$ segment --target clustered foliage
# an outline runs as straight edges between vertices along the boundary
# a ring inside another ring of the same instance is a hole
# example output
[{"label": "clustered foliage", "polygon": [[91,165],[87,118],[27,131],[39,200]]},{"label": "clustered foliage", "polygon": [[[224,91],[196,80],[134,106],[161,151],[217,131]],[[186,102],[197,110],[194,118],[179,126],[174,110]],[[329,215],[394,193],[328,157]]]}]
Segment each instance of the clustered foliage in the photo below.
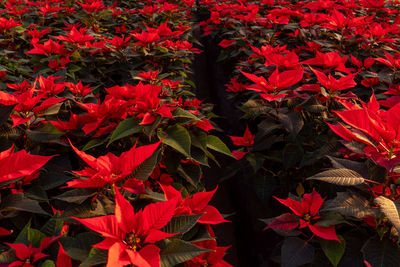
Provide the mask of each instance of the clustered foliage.
[{"label": "clustered foliage", "polygon": [[[242,137],[232,136],[232,143],[240,148],[232,153],[240,162],[228,167],[224,180],[238,174],[253,186],[256,196],[269,202],[274,218],[266,219],[267,228],[283,236],[281,246],[273,252],[270,259],[284,266],[322,266],[329,262],[334,266],[398,266],[400,261],[399,233],[400,229],[400,182],[399,177],[400,149],[400,38],[400,7],[398,1],[373,0],[339,1],[320,0],[314,1],[290,1],[270,0],[248,1],[223,1],[205,0],[200,3],[209,16],[201,25],[203,30],[220,48],[219,65],[230,74],[230,81],[226,86],[231,102],[241,110],[243,124],[248,126]],[[292,211],[283,213],[275,208],[282,204]]]},{"label": "clustered foliage", "polygon": [[232,156],[231,152],[219,138],[208,133],[215,128],[209,120],[212,116],[211,107],[195,98],[190,66],[194,54],[202,51],[193,47],[192,32],[192,13],[194,1],[67,1],[61,0],[35,1],[1,0],[0,5],[0,188],[0,266],[122,266],[131,265],[143,267],[168,266],[231,266],[223,260],[227,247],[218,246],[211,225],[227,222],[215,207],[208,204],[216,191],[206,192],[202,184],[202,166],[209,166],[209,159],[216,162],[214,152]]}]

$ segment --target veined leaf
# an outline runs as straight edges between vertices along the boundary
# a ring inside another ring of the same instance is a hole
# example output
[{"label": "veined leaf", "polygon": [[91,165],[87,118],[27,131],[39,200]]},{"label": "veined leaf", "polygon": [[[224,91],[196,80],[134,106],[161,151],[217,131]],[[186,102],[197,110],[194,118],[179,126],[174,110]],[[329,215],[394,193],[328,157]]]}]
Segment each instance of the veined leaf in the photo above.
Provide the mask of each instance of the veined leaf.
[{"label": "veined leaf", "polygon": [[167,145],[170,146],[176,150],[183,154],[189,158],[191,158],[190,151],[191,144],[191,140],[190,135],[186,128],[178,124],[171,126],[164,132],[166,133],[160,132],[158,132],[158,136],[160,140],[164,138],[162,142]]},{"label": "veined leaf", "polygon": [[93,139],[91,140],[87,143],[85,145],[82,149],[82,151],[86,151],[90,149],[94,148],[101,145],[105,143],[106,140],[101,138],[96,138],[98,139]]},{"label": "veined leaf", "polygon": [[226,155],[231,157],[234,158],[232,155],[232,154],[228,147],[217,137],[212,135],[208,135],[207,138],[207,147],[211,149]]},{"label": "veined leaf", "polygon": [[210,251],[211,250],[204,249],[185,241],[179,239],[175,239],[167,245],[167,247],[160,252],[161,260],[161,267],[172,267],[189,260],[203,253]]},{"label": "veined leaf", "polygon": [[287,114],[281,113],[278,114],[278,118],[279,118],[283,125],[293,136],[294,137],[296,137],[299,132],[300,132],[304,125],[304,121],[301,115],[301,113],[297,112]]},{"label": "veined leaf", "polygon": [[337,197],[331,200],[327,200],[321,211],[326,211],[337,212],[343,215],[360,219],[368,215],[376,217],[377,215],[377,210],[371,208],[369,201],[361,196],[355,193],[343,192],[338,192]]},{"label": "veined leaf", "polygon": [[197,121],[200,120],[197,116],[189,112],[188,111],[178,107],[172,111],[172,114],[174,118],[187,118],[192,119]]},{"label": "veined leaf", "polygon": [[381,241],[376,237],[372,237],[366,242],[361,250],[363,254],[366,261],[374,267],[398,267],[400,262],[400,250],[396,244],[390,240],[386,239]]},{"label": "veined leaf", "polygon": [[51,260],[48,259],[46,260],[41,264],[40,263],[39,267],[56,267],[55,263]]},{"label": "veined leaf", "polygon": [[391,222],[398,232],[400,232],[400,219],[399,212],[397,208],[395,203],[391,200],[383,196],[380,196],[375,199],[375,203],[377,203],[380,207],[380,209],[382,212],[388,219]]},{"label": "veined leaf", "polygon": [[310,263],[314,257],[314,248],[306,241],[296,237],[290,237],[285,239],[281,249],[281,263],[282,267],[295,267],[300,266],[304,264]]},{"label": "veined leaf", "polygon": [[198,220],[203,214],[199,214],[197,215],[188,215],[174,216],[170,221],[162,230],[163,231],[169,233],[178,233],[183,234],[189,231],[196,224]]},{"label": "veined leaf", "polygon": [[137,118],[128,118],[119,123],[119,124],[116,128],[111,135],[109,142],[107,143],[107,147],[112,143],[115,141],[131,135],[138,132],[142,130],[143,126],[139,125],[141,119]]},{"label": "veined leaf", "polygon": [[322,249],[327,257],[334,267],[336,267],[339,263],[345,251],[346,245],[345,239],[342,237],[338,235],[338,239],[342,242],[340,243],[334,240],[329,240],[321,239],[320,242]]},{"label": "veined leaf", "polygon": [[49,215],[48,213],[43,210],[37,201],[30,199],[25,197],[23,193],[17,193],[15,194],[9,195],[5,197],[2,201],[2,206],[1,204],[0,212],[15,211],[15,210],[20,211],[25,211],[38,214]]},{"label": "veined leaf", "polygon": [[148,158],[142,162],[139,166],[135,168],[133,177],[140,180],[145,181],[146,181],[157,165],[159,160],[160,150],[158,150],[154,152],[153,155]]},{"label": "veined leaf", "polygon": [[315,175],[311,177],[307,178],[307,180],[318,180],[323,181],[334,184],[344,186],[349,186],[358,185],[364,183],[364,179],[361,175],[354,171],[349,169],[341,168],[339,169],[333,169],[322,172]]},{"label": "veined leaf", "polygon": [[88,257],[84,260],[80,266],[81,267],[87,267],[100,264],[105,264],[107,261],[107,250],[100,249],[93,247],[90,251]]}]

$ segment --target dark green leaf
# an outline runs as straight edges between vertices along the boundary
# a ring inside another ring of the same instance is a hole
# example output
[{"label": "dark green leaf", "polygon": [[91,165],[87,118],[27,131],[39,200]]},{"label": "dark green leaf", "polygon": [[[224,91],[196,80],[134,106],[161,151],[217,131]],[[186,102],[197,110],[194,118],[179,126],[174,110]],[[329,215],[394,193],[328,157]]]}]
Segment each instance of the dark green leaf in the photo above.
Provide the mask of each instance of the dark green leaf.
[{"label": "dark green leaf", "polygon": [[30,199],[26,198],[23,193],[17,193],[15,194],[7,195],[2,201],[0,208],[0,212],[15,211],[25,211],[38,214],[49,215],[48,213],[43,210],[40,206],[37,201]]},{"label": "dark green leaf", "polygon": [[51,260],[48,259],[46,260],[41,264],[40,263],[39,267],[56,267],[55,263]]},{"label": "dark green leaf", "polygon": [[161,230],[168,233],[178,233],[183,234],[187,232],[195,225],[198,220],[203,214],[200,214],[196,215],[186,215],[176,216],[172,217],[171,221]]},{"label": "dark green leaf", "polygon": [[395,243],[388,239],[381,241],[376,237],[371,237],[365,244],[361,250],[364,256],[364,259],[373,267],[398,267],[400,262],[400,250]]},{"label": "dark green leaf", "polygon": [[101,264],[105,264],[107,261],[107,254],[108,254],[107,250],[104,250],[93,247],[90,251],[88,257],[84,260],[80,266],[81,267],[89,267],[95,265]]},{"label": "dark green leaf", "polygon": [[285,128],[295,137],[296,137],[299,132],[300,132],[304,125],[304,122],[301,113],[297,112],[293,112],[288,114],[280,113],[279,112],[278,116],[282,123]]},{"label": "dark green leaf", "polygon": [[6,105],[0,104],[0,126],[4,124],[8,119],[15,106],[16,105]]},{"label": "dark green leaf", "polygon": [[172,111],[172,114],[174,118],[187,118],[195,120],[199,120],[199,118],[195,115],[192,113],[188,112],[188,111],[178,107]]},{"label": "dark green leaf", "polygon": [[44,172],[43,174],[42,172],[38,178],[40,185],[43,190],[48,190],[56,188],[64,184],[68,181],[72,179],[72,177],[59,172]]},{"label": "dark green leaf", "polygon": [[160,253],[161,259],[161,267],[172,267],[185,262],[201,254],[209,251],[209,250],[201,248],[190,243],[179,239],[175,239],[169,243]]},{"label": "dark green leaf", "polygon": [[191,158],[190,152],[191,143],[191,139],[187,129],[182,126],[178,124],[169,127],[165,132],[166,133],[158,132],[158,136],[160,140],[164,138],[162,142],[167,145],[170,146],[175,149],[189,158]]},{"label": "dark green leaf", "polygon": [[295,267],[312,262],[314,255],[314,248],[306,241],[296,237],[289,237],[285,239],[281,249],[281,263],[282,267]]},{"label": "dark green leaf", "polygon": [[77,188],[65,192],[52,198],[57,199],[68,202],[80,204],[82,203],[88,198],[95,195],[98,192],[94,189],[88,188]]},{"label": "dark green leaf", "polygon": [[58,213],[55,215],[44,224],[40,230],[41,232],[47,236],[56,236],[61,234],[62,228],[64,224],[63,220],[59,219],[59,215]]},{"label": "dark green leaf", "polygon": [[33,247],[40,247],[41,242],[46,236],[45,234],[40,231],[36,229],[29,228],[28,231],[28,240],[30,244],[32,244]]},{"label": "dark green leaf", "polygon": [[143,126],[139,125],[139,124],[141,120],[138,118],[128,118],[119,123],[119,124],[116,128],[111,135],[109,142],[107,143],[107,147],[112,143],[115,141],[131,135],[138,132],[142,130]]},{"label": "dark green leaf", "polygon": [[334,240],[330,240],[320,239],[320,243],[323,250],[325,254],[334,267],[337,267],[345,251],[346,245],[346,243],[344,239],[339,234],[338,237],[341,242],[341,243],[338,242]]},{"label": "dark green leaf", "polygon": [[82,151],[86,151],[90,149],[94,148],[103,144],[106,142],[106,139],[100,138],[96,139],[93,139],[91,140],[87,143],[85,145],[81,150]]},{"label": "dark green leaf", "polygon": [[226,155],[231,157],[234,158],[232,155],[232,154],[228,147],[217,137],[212,135],[208,135],[207,138],[207,147],[211,149]]},{"label": "dark green leaf", "polygon": [[153,155],[148,158],[134,170],[134,178],[144,181],[146,181],[157,165],[159,160],[160,152],[159,148],[158,150],[153,153]]}]

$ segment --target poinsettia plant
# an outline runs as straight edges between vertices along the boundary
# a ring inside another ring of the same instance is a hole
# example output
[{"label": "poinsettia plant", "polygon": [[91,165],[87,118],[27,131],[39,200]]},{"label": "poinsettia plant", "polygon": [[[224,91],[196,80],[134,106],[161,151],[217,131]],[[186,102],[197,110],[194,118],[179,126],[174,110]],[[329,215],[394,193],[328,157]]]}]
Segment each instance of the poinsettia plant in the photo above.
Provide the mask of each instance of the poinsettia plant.
[{"label": "poinsettia plant", "polygon": [[[223,1],[203,0],[202,5],[205,19],[200,23],[206,41],[213,44],[219,55],[215,63],[225,77],[219,88],[227,97],[223,100],[238,108],[235,112],[230,110],[222,114],[242,126],[226,129],[234,145],[243,147],[234,153],[238,161],[227,168],[223,179],[239,180],[238,187],[252,188],[254,204],[265,208],[263,216],[269,230],[263,231],[263,226],[251,231],[252,236],[264,236],[265,242],[260,241],[243,259],[255,265],[278,263],[284,266],[318,266],[329,262],[334,266],[360,265],[377,266],[383,262],[388,266],[396,266],[400,253],[398,245],[398,141],[398,73],[399,7],[396,1],[247,1]],[[246,228],[254,228],[254,221],[261,216],[258,211],[246,215],[252,217]],[[291,213],[280,207],[277,200],[291,209]],[[270,240],[278,235],[283,237],[273,245]],[[282,244],[279,251],[275,248],[276,243]],[[383,253],[372,252],[379,247]]]},{"label": "poinsettia plant", "polygon": [[[215,154],[220,153],[233,157],[227,146],[211,131],[216,128],[210,106],[196,98],[191,66],[194,56],[202,51],[194,46],[192,13],[195,1],[91,1],[50,1],[38,2],[0,1],[0,127],[2,144],[0,150],[1,177],[0,182],[0,263],[12,266],[89,266],[101,264],[109,266],[173,266],[191,261],[231,266],[223,260],[227,247],[218,246],[211,225],[228,222],[215,207],[208,203],[216,191],[206,192],[202,179],[204,168],[218,163]],[[162,188],[168,188],[169,196]]]}]

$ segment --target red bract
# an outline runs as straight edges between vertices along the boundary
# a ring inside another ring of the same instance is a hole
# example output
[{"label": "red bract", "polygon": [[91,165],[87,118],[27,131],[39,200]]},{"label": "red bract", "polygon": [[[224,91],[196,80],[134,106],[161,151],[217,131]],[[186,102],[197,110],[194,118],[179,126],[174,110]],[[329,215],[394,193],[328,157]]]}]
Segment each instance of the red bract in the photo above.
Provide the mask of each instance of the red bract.
[{"label": "red bract", "polygon": [[197,222],[207,224],[216,224],[223,223],[228,221],[224,219],[216,208],[210,205],[208,205],[217,189],[209,192],[202,192],[196,193],[189,197],[182,199],[181,193],[175,189],[171,186],[167,186],[161,185],[167,200],[178,199],[176,207],[174,213],[175,216],[182,215],[191,215],[204,213]]},{"label": "red bract", "polygon": [[73,172],[83,177],[87,177],[90,179],[81,179],[68,182],[68,187],[83,188],[89,188],[93,187],[98,188],[103,188],[107,183],[111,185],[125,178],[131,174],[136,167],[153,154],[161,142],[161,141],[154,144],[143,146],[136,148],[136,144],[128,151],[124,152],[118,157],[110,152],[105,155],[95,159],[93,156],[89,155],[82,151],[80,151],[70,143],[71,146],[81,159],[85,161],[91,168],[86,167],[81,171],[75,171]]},{"label": "red bract", "polygon": [[135,45],[144,46],[146,46],[155,42],[159,40],[160,39],[160,35],[159,37],[158,32],[149,32],[143,31],[140,33],[135,33],[131,35],[136,38],[139,42],[136,42]]},{"label": "red bract", "polygon": [[239,146],[244,146],[249,147],[253,145],[254,143],[254,139],[255,135],[252,135],[248,127],[247,125],[243,137],[231,136],[230,137],[234,145]]},{"label": "red bract", "polygon": [[[300,202],[289,198],[285,199],[287,200],[276,198],[279,202],[288,207],[299,217],[299,229],[303,228],[308,227],[315,235],[324,239],[331,240],[335,240],[340,242],[336,234],[334,226],[322,227],[317,224],[319,219],[318,212],[323,203],[324,199],[320,196],[321,195],[314,190],[313,189],[312,193],[304,194]],[[278,228],[284,230],[288,230],[296,228],[298,225],[294,217],[289,214],[285,214],[278,217],[273,221],[269,224],[267,228]]]},{"label": "red bract", "polygon": [[39,84],[39,88],[35,89],[34,90],[34,91],[47,96],[56,95],[64,91],[65,85],[66,84],[62,82],[60,83],[56,83],[56,79],[57,80],[61,79],[61,77],[54,77],[51,75],[46,78],[45,78],[40,75],[38,79]]},{"label": "red bract", "polygon": [[94,246],[98,248],[108,250],[108,256],[107,267],[122,266],[132,264],[136,266],[147,267],[160,267],[160,249],[153,243],[175,235],[160,231],[172,218],[177,201],[177,198],[170,200],[151,204],[136,213],[130,203],[116,189],[116,197],[115,214],[92,218],[84,219],[73,218],[80,222],[90,229],[101,234],[105,239]]},{"label": "red bract", "polygon": [[301,80],[303,76],[303,69],[297,70],[292,70],[286,71],[279,73],[278,68],[269,76],[268,81],[263,77],[261,77],[241,71],[241,73],[254,82],[257,85],[246,86],[247,89],[262,93],[260,96],[268,101],[273,101],[284,97],[288,94],[278,94],[283,90],[295,84]]},{"label": "red bract", "polygon": [[59,250],[58,252],[56,266],[59,267],[70,267],[74,266],[72,264],[71,257],[68,256],[60,242],[59,243]]},{"label": "red bract", "polygon": [[87,42],[94,40],[94,37],[90,35],[86,34],[87,30],[86,28],[82,28],[78,30],[77,28],[73,27],[69,33],[67,33],[67,36],[64,36],[60,35],[57,37],[55,37],[59,40],[61,40],[69,43],[72,44],[80,46],[84,45]]},{"label": "red bract", "polygon": [[339,116],[347,125],[351,127],[350,130],[342,125],[329,125],[333,131],[347,141],[357,141],[365,144],[364,152],[380,165],[390,170],[394,166],[400,162],[399,158],[395,155],[400,151],[400,104],[397,104],[388,110],[380,110],[380,106],[373,95],[367,104],[362,102],[362,106],[357,106],[347,102],[343,102],[347,110],[343,111],[336,111],[335,114]]},{"label": "red bract", "polygon": [[82,120],[86,122],[82,130],[87,134],[91,133],[97,130],[95,137],[100,136],[103,134],[111,132],[117,125],[116,121],[117,122],[127,117],[127,113],[125,107],[127,102],[107,96],[104,102],[98,104],[88,103],[80,103],[78,104],[88,111],[88,114],[82,115]]},{"label": "red bract", "polygon": [[[46,164],[53,156],[47,156],[33,155],[29,154],[24,150],[13,153],[13,146],[7,150],[0,153],[0,182],[3,182],[30,175]],[[29,162],[29,164],[25,163]]]},{"label": "red bract", "polygon": [[60,44],[55,42],[51,39],[50,39],[42,44],[35,42],[31,42],[34,47],[34,48],[26,52],[26,54],[39,54],[47,56],[54,55],[61,55],[63,56],[67,54],[67,50],[65,48],[64,44]]},{"label": "red bract", "polygon": [[[233,267],[229,264],[223,260],[225,253],[229,247],[217,247],[217,240],[204,240],[206,241],[194,242],[194,244],[202,248],[211,250],[210,252],[204,253],[196,257],[185,263],[185,267],[200,267],[204,266],[217,267]],[[207,230],[211,237],[215,238],[214,232],[210,226],[207,226]]]},{"label": "red bract", "polygon": [[15,250],[15,256],[19,259],[8,265],[8,266],[13,267],[35,267],[35,262],[43,258],[49,256],[41,252],[48,247],[53,243],[59,239],[59,236],[53,236],[51,237],[47,237],[43,238],[40,244],[40,248],[32,247],[31,243],[28,247],[24,244],[20,243],[4,243]]},{"label": "red bract", "polygon": [[338,52],[334,52],[322,53],[317,51],[315,58],[308,59],[300,63],[302,64],[306,64],[319,66],[327,68],[334,68],[335,70],[342,71],[346,73],[350,73],[350,71],[345,67],[345,63],[346,63],[348,57],[341,57]]},{"label": "red bract", "polygon": [[87,1],[84,3],[77,2],[82,8],[85,11],[89,13],[94,13],[99,12],[106,9],[106,8],[104,5],[102,0],[89,0],[91,1]]},{"label": "red bract", "polygon": [[323,72],[318,71],[310,67],[311,70],[313,71],[321,85],[322,85],[332,93],[335,93],[336,91],[348,89],[353,87],[357,85],[357,84],[354,80],[354,76],[357,74],[351,74],[344,77],[339,78],[341,79],[336,79],[329,74],[327,77]]},{"label": "red bract", "polygon": [[400,69],[400,57],[396,57],[392,56],[386,52],[384,52],[386,58],[375,58],[375,61],[377,61],[383,64],[384,64],[390,68],[396,70]]},{"label": "red bract", "polygon": [[89,85],[83,85],[81,81],[80,81],[76,84],[69,82],[64,84],[68,87],[69,87],[70,92],[74,94],[82,97],[88,95],[92,90]]},{"label": "red bract", "polygon": [[0,17],[0,32],[4,32],[3,33],[15,27],[23,25],[19,22],[18,22],[11,18],[7,19],[2,17]]},{"label": "red bract", "polygon": [[58,98],[52,97],[46,98],[42,103],[41,101],[46,95],[42,94],[34,96],[34,86],[30,88],[31,89],[23,93],[15,92],[13,96],[3,92],[0,92],[0,103],[4,105],[16,105],[14,109],[17,113],[10,116],[13,121],[13,127],[27,122],[31,120],[34,116],[38,114],[44,110],[52,106],[65,100],[65,98]]}]

